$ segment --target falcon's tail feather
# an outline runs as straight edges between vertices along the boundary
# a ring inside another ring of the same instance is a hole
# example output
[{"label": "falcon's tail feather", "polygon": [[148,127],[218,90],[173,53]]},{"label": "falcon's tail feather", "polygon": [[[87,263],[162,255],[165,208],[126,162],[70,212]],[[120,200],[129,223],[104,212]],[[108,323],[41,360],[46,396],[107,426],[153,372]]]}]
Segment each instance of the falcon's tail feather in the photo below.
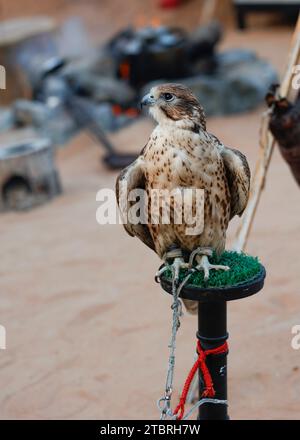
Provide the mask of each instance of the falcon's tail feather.
[{"label": "falcon's tail feather", "polygon": [[183,303],[184,303],[185,307],[189,314],[196,315],[198,311],[198,302],[196,301],[186,299],[182,299]]}]

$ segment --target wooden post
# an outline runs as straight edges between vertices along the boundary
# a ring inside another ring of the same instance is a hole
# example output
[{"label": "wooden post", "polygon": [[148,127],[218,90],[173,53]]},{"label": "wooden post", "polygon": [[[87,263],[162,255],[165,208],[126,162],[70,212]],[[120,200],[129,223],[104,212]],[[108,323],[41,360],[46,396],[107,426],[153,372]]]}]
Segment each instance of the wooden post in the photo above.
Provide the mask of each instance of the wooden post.
[{"label": "wooden post", "polygon": [[[255,173],[252,182],[248,204],[242,218],[240,226],[237,232],[233,248],[234,251],[240,252],[245,249],[247,241],[249,235],[256,211],[265,182],[272,155],[274,149],[275,141],[271,133],[267,128],[269,119],[267,114],[265,114],[262,119],[261,144],[260,156],[257,163]],[[288,63],[283,79],[280,86],[279,93],[281,97],[287,97],[289,93],[294,72],[295,65],[299,62],[300,54],[300,13],[298,19],[292,40],[291,49],[289,56]]]}]

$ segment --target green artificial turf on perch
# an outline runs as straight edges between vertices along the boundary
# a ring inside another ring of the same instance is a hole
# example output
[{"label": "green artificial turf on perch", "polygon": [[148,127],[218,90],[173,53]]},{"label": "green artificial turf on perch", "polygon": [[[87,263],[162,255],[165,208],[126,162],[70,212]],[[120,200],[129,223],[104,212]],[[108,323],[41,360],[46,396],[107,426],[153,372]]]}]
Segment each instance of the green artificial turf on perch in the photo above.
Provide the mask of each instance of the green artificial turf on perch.
[{"label": "green artificial turf on perch", "polygon": [[[209,287],[218,287],[235,286],[242,283],[247,282],[256,277],[261,272],[262,267],[257,257],[254,257],[243,253],[239,253],[232,251],[224,251],[220,257],[217,257],[216,254],[209,258],[210,263],[217,264],[226,265],[230,267],[230,271],[218,270],[210,270],[210,274],[208,280],[204,280],[204,271],[197,271],[192,274],[187,283],[187,285],[194,285],[202,288]],[[180,272],[180,281],[182,281],[187,274],[187,270],[183,268]],[[164,276],[170,279],[171,277],[171,270],[167,270]]]}]

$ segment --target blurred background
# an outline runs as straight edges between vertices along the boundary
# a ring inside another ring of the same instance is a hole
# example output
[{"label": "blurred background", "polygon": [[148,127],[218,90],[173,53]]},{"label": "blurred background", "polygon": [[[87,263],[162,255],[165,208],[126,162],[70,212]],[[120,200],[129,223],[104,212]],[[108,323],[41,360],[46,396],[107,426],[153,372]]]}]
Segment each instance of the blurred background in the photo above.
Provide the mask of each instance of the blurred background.
[{"label": "blurred background", "polygon": [[[157,82],[180,82],[190,86],[208,115],[208,129],[229,146],[240,149],[247,156],[253,172],[259,153],[259,132],[262,113],[267,109],[264,99],[271,85],[279,81],[286,67],[289,48],[299,9],[299,1],[193,0],[49,0],[39,3],[29,0],[0,0],[0,63],[5,69],[0,71],[0,205],[1,254],[0,271],[0,324],[6,328],[6,350],[0,350],[0,419],[158,419],[156,403],[164,388],[171,320],[170,299],[153,280],[160,263],[157,256],[136,239],[130,238],[120,225],[99,225],[96,220],[96,192],[102,188],[113,188],[119,170],[131,162],[144,146],[154,126],[153,121],[139,109],[140,98]],[[299,260],[298,256],[300,207],[298,186],[281,154],[276,149],[246,252],[259,257],[267,269],[266,285],[261,295],[229,304],[230,353],[229,364],[229,411],[231,419],[300,419],[300,352],[291,347],[292,327],[300,323]],[[185,314],[178,338],[174,404],[193,360],[196,326],[196,319]],[[227,247],[230,248],[239,220],[235,219],[230,226]]]}]

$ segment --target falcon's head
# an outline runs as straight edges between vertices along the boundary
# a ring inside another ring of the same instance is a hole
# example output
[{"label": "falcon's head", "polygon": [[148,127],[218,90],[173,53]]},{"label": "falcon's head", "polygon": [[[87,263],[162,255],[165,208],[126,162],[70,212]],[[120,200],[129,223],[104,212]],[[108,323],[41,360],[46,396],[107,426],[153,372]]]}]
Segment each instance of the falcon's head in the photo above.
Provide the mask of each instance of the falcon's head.
[{"label": "falcon's head", "polygon": [[183,85],[170,83],[171,84],[163,84],[152,87],[149,93],[145,95],[141,102],[141,106],[149,106],[150,108],[149,112],[159,124],[173,124],[180,128],[190,129],[197,132],[201,129],[206,131],[206,120],[203,108],[198,101],[189,88]]}]

